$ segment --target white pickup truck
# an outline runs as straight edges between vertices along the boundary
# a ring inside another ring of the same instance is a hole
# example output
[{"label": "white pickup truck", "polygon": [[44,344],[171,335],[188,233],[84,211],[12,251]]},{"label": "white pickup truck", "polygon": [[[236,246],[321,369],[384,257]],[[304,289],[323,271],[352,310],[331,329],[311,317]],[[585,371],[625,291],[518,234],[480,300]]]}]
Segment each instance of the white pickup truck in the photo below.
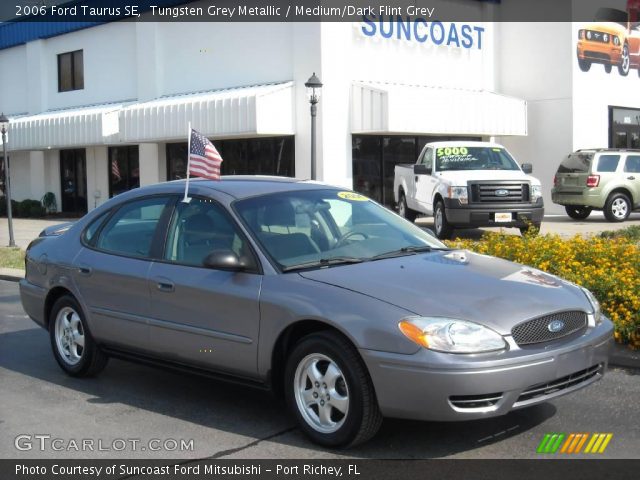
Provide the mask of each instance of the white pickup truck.
[{"label": "white pickup truck", "polygon": [[454,228],[467,228],[483,226],[518,227],[523,233],[530,228],[539,229],[544,212],[540,180],[529,175],[532,171],[531,164],[519,165],[502,145],[493,143],[464,141],[451,142],[436,142],[425,145],[415,164],[396,165],[394,180],[394,198],[401,216],[412,221],[420,214],[433,215],[434,227],[438,239],[450,238]]}]

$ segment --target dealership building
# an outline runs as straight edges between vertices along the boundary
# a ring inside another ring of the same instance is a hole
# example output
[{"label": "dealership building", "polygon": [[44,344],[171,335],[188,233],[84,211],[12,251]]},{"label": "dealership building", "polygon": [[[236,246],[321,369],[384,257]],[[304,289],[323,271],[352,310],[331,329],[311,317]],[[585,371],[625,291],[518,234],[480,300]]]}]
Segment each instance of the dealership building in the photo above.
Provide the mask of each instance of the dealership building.
[{"label": "dealership building", "polygon": [[[616,146],[640,148],[640,70],[632,66],[626,74],[595,62],[587,72],[580,68],[575,50],[580,32],[590,28],[579,22],[532,23],[442,22],[416,17],[383,16],[351,23],[274,23],[114,22],[94,25],[31,23],[0,24],[0,108],[10,119],[8,140],[13,199],[39,199],[48,191],[56,195],[58,210],[71,215],[82,214],[124,190],[186,176],[187,124],[211,138],[223,157],[222,174],[262,174],[310,178],[311,118],[305,83],[314,71],[323,83],[317,118],[317,179],[360,191],[389,206],[393,201],[393,173],[395,164],[413,162],[426,142],[447,139],[492,140],[505,145],[520,163],[533,163],[534,173],[542,182],[548,212],[563,211],[549,200],[555,171],[562,157],[579,148]],[[459,0],[477,18],[510,4]]]}]

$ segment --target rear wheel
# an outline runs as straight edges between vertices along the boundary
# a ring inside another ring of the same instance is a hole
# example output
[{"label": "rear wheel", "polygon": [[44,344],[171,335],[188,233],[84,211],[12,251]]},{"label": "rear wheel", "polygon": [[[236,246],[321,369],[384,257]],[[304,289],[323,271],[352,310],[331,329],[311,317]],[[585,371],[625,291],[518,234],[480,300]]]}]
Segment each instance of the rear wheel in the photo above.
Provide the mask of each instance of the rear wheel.
[{"label": "rear wheel", "polygon": [[592,211],[592,207],[582,206],[574,206],[568,205],[564,207],[568,216],[574,219],[585,219],[589,216]]},{"label": "rear wheel", "polygon": [[401,191],[398,204],[398,211],[399,215],[408,220],[412,222],[416,220],[417,214],[414,210],[410,209],[407,205],[406,198],[405,194]]},{"label": "rear wheel", "polygon": [[604,207],[604,214],[607,220],[613,222],[622,222],[627,219],[631,212],[631,202],[625,193],[613,193],[608,198]]},{"label": "rear wheel", "polygon": [[450,239],[453,232],[453,228],[446,218],[446,212],[444,206],[443,200],[437,200],[434,210],[434,227],[437,238],[442,239]]},{"label": "rear wheel", "polygon": [[328,447],[351,446],[364,442],[374,436],[382,422],[382,416],[379,410],[373,386],[365,366],[354,347],[338,333],[326,331],[309,335],[300,340],[289,356],[285,371],[285,388],[287,403],[303,432],[315,442]]},{"label": "rear wheel", "polygon": [[49,327],[50,339],[54,355],[59,365],[67,374],[77,377],[84,377],[96,375],[107,365],[108,357],[98,347],[88,330],[85,318],[79,305],[75,298],[69,295],[65,295],[58,299],[53,306],[49,320]]}]

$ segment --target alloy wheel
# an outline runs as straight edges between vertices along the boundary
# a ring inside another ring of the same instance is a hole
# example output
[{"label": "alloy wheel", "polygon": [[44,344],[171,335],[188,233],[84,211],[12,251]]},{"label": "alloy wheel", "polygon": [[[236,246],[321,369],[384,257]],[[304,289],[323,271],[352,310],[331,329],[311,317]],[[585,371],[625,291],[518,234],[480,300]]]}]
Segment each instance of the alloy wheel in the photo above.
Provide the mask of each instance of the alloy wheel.
[{"label": "alloy wheel", "polygon": [[628,213],[628,205],[626,201],[622,198],[616,198],[611,205],[611,211],[614,216],[618,219],[624,220]]},{"label": "alloy wheel", "polygon": [[55,338],[58,351],[65,362],[70,365],[76,365],[82,358],[84,352],[85,342],[84,329],[79,315],[72,307],[64,307],[58,312],[55,322]]}]

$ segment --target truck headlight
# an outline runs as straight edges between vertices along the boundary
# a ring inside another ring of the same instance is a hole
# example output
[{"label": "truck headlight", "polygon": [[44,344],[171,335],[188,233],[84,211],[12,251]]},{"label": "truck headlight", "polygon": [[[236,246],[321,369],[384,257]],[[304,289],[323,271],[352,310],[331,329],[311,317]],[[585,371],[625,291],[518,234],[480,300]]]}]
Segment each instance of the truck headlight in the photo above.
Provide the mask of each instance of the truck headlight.
[{"label": "truck headlight", "polygon": [[596,298],[591,291],[583,287],[580,287],[583,293],[584,293],[592,307],[592,314],[594,318],[595,323],[591,326],[596,326],[602,323],[602,318],[601,307],[599,302]]},{"label": "truck headlight", "polygon": [[449,198],[453,199],[457,199],[462,204],[468,204],[468,191],[466,186],[454,186],[449,188]]},{"label": "truck headlight", "polygon": [[541,185],[532,185],[531,188],[531,198],[534,202],[541,198],[542,198],[542,189]]},{"label": "truck headlight", "polygon": [[507,345],[502,336],[496,332],[484,326],[468,321],[443,317],[409,317],[399,322],[399,329],[405,336],[422,347],[437,351],[449,353],[478,353],[506,350]]}]

